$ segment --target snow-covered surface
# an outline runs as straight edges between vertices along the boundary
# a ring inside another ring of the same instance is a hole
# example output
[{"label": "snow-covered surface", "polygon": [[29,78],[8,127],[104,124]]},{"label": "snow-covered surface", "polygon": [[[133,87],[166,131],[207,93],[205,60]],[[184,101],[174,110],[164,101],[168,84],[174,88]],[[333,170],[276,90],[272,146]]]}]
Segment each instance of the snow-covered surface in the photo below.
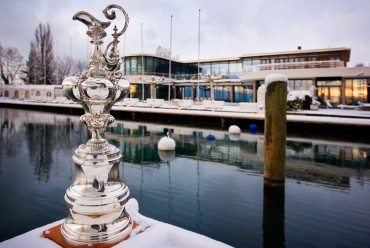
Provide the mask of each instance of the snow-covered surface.
[{"label": "snow-covered surface", "polygon": [[311,95],[310,91],[302,90],[297,90],[295,91],[290,91],[288,94],[287,99],[289,100],[293,100],[297,98],[303,100],[305,100],[305,97],[306,95],[311,96]]},{"label": "snow-covered surface", "polygon": [[[206,110],[202,105],[197,104],[188,109],[181,109],[171,104],[166,103],[162,106],[158,108],[149,108],[143,106],[142,101],[136,105],[130,107],[121,105],[120,103],[115,105],[112,109],[116,111],[151,113],[155,113],[177,115],[186,115],[210,117],[213,116],[229,118],[251,119],[256,120],[264,120],[264,113],[253,113],[240,109],[238,105],[225,105],[223,109],[219,110]],[[336,108],[328,109],[321,108],[318,110],[313,110],[291,111],[287,112],[287,122],[294,122],[311,123],[328,124],[370,126],[370,111],[346,109],[334,109]],[[68,108],[81,108],[81,105],[69,103],[35,102],[28,102],[0,97],[0,103],[2,102],[12,104],[46,106]]]},{"label": "snow-covered surface", "polygon": [[[159,247],[164,248],[186,248],[190,247],[195,248],[226,248],[230,246],[202,235],[171,225],[151,219],[142,215],[138,211],[138,202],[134,199],[130,199],[125,206],[133,221],[139,224],[131,233],[129,238],[113,247],[118,248],[132,248],[130,247],[141,248]],[[0,248],[4,248],[15,247],[19,248],[26,247],[41,247],[56,248],[61,246],[46,238],[42,237],[42,232],[62,223],[65,220],[60,220],[39,228],[0,243]]]},{"label": "snow-covered surface", "polygon": [[273,73],[275,74],[270,74],[265,77],[265,84],[267,85],[273,82],[288,82],[288,78],[285,75],[281,74]]}]

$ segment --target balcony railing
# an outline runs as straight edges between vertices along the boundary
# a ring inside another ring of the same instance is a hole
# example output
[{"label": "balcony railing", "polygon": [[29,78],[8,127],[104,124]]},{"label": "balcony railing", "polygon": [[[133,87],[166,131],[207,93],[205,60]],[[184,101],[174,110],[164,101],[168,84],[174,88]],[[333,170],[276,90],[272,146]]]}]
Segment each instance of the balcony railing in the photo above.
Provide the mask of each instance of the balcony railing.
[{"label": "balcony railing", "polygon": [[344,67],[344,62],[339,60],[328,60],[326,61],[320,61],[298,62],[293,62],[277,63],[263,64],[244,67],[243,70],[245,72],[253,72],[265,70],[276,70],[297,69],[302,69],[323,68],[327,68]]},{"label": "balcony railing", "polygon": [[[175,80],[197,80],[197,74],[171,74],[171,78]],[[144,75],[147,76],[153,76],[160,77],[169,78],[169,74],[168,73],[150,72],[145,72]],[[233,74],[227,74],[225,75],[225,79],[239,79],[240,77],[240,73],[235,73]],[[137,75],[135,74],[126,74],[129,75]],[[201,74],[204,76],[205,76],[205,74]]]}]

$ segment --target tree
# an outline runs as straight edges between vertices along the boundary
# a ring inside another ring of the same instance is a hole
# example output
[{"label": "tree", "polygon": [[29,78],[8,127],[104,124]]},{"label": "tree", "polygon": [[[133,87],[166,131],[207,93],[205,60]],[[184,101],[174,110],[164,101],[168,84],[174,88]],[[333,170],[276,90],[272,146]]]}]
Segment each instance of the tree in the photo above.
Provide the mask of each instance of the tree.
[{"label": "tree", "polygon": [[170,59],[170,55],[173,60],[179,60],[179,55],[174,56],[176,57],[171,56],[171,53],[169,49],[159,46],[158,47],[156,50],[156,55],[162,57]]},{"label": "tree", "polygon": [[52,84],[56,83],[55,78],[55,65],[53,49],[53,39],[51,33],[50,26],[48,23],[46,26],[40,23],[35,31],[35,40],[31,42],[30,47],[30,52],[26,63],[27,69],[25,72],[27,75],[28,82],[31,84]]},{"label": "tree", "polygon": [[0,61],[1,77],[5,84],[9,84],[14,83],[14,81],[21,71],[21,69],[23,65],[23,57],[20,53],[17,48],[13,47],[5,48],[0,45]]},{"label": "tree", "polygon": [[75,74],[75,64],[74,60],[70,57],[63,57],[63,59],[62,59],[58,57],[56,61],[56,68],[57,66],[56,75],[56,84],[61,84],[61,83],[66,76],[73,75]]},{"label": "tree", "polygon": [[56,84],[61,84],[64,78],[71,75],[77,76],[81,75],[82,72],[88,68],[88,66],[86,62],[80,61],[80,60],[76,62],[75,60],[70,57],[63,57],[62,59],[58,57],[56,60]]},{"label": "tree", "polygon": [[75,70],[76,76],[82,75],[81,74],[84,70],[88,69],[89,66],[88,65],[86,62],[87,61],[83,61],[79,60],[78,61],[75,65]]}]

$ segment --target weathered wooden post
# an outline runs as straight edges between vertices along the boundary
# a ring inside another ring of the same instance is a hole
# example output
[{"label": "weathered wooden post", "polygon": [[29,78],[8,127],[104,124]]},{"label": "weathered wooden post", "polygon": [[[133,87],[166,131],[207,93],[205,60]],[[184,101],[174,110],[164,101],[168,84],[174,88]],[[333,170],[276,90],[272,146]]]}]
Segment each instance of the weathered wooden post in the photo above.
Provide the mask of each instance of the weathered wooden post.
[{"label": "weathered wooden post", "polygon": [[287,77],[280,74],[270,74],[265,79],[266,88],[265,103],[265,127],[264,161],[264,183],[265,187],[278,188],[284,188],[285,182],[285,167],[286,145],[286,119],[287,97]]}]

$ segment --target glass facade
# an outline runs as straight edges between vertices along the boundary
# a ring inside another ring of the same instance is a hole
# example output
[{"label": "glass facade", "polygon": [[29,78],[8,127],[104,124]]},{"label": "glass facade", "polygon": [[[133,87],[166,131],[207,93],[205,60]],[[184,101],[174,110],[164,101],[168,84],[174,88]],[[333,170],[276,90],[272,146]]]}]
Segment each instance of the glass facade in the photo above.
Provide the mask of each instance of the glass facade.
[{"label": "glass facade", "polygon": [[[272,55],[250,56],[244,56],[227,60],[223,59],[218,61],[200,61],[200,72],[204,75],[213,75],[217,76],[223,74],[226,78],[233,79],[237,79],[242,72],[248,72],[264,70],[300,69],[315,68],[322,68],[345,67],[347,62],[349,50],[345,49],[334,49],[331,51],[329,50],[308,52],[304,51],[300,52],[290,52]],[[145,55],[143,64],[144,68],[144,74],[164,75],[168,75],[169,71],[169,60],[166,58]],[[171,73],[175,79],[194,79],[194,75],[198,72],[198,62],[185,62],[171,61]],[[142,75],[142,55],[134,55],[124,57],[125,75]]]},{"label": "glass facade", "polygon": [[[127,75],[142,75],[142,74],[146,75],[169,76],[169,60],[165,58],[161,58],[152,56],[143,56],[144,62],[142,64],[142,56],[129,56],[124,58],[124,73]],[[174,79],[177,75],[192,75],[197,74],[197,66],[190,64],[186,64],[174,61],[171,61],[171,73]],[[144,66],[144,74],[142,71],[142,66]],[[181,77],[177,77],[179,79]]]},{"label": "glass facade", "polygon": [[[199,62],[200,67],[199,71],[203,76],[210,75],[218,76],[225,75],[225,80],[230,79],[227,83],[219,81],[215,81],[214,90],[215,100],[222,100],[228,102],[254,102],[256,91],[262,79],[253,80],[246,85],[241,85],[247,82],[233,81],[233,79],[239,79],[241,74],[251,72],[267,70],[280,70],[345,67],[349,59],[350,49],[344,48],[333,49],[309,50],[299,50],[290,52],[253,55],[243,56],[229,59],[211,60],[204,60]],[[357,102],[364,102],[368,99],[367,88],[367,82],[358,79],[326,78],[313,78],[303,79],[290,79],[288,83],[290,90],[309,90],[313,86],[317,86],[318,90],[318,95],[321,101],[330,100],[331,103],[335,105],[342,103],[349,104],[353,104]],[[199,93],[195,82],[198,77],[198,61],[187,62],[171,61],[171,78],[175,80],[188,80],[190,81],[172,82],[175,84],[171,88],[171,98],[190,99],[200,98],[201,99],[210,99],[211,95],[209,84],[199,86]],[[132,55],[124,57],[124,73],[127,75],[149,75],[169,77],[169,59],[152,55],[145,55],[142,62],[142,55]],[[161,98],[168,99],[168,86],[157,85],[157,98]],[[132,97],[142,98],[142,84],[137,84],[133,90]],[[149,91],[145,85],[144,94],[144,98],[148,97]]]},{"label": "glass facade", "polygon": [[[208,75],[216,75],[214,76],[224,75],[225,77],[226,78],[235,79],[239,78],[239,76],[242,71],[242,65],[241,61],[215,61],[217,62],[212,62],[200,63],[200,70],[203,76]],[[198,65],[194,64],[192,65],[196,66]]]}]

